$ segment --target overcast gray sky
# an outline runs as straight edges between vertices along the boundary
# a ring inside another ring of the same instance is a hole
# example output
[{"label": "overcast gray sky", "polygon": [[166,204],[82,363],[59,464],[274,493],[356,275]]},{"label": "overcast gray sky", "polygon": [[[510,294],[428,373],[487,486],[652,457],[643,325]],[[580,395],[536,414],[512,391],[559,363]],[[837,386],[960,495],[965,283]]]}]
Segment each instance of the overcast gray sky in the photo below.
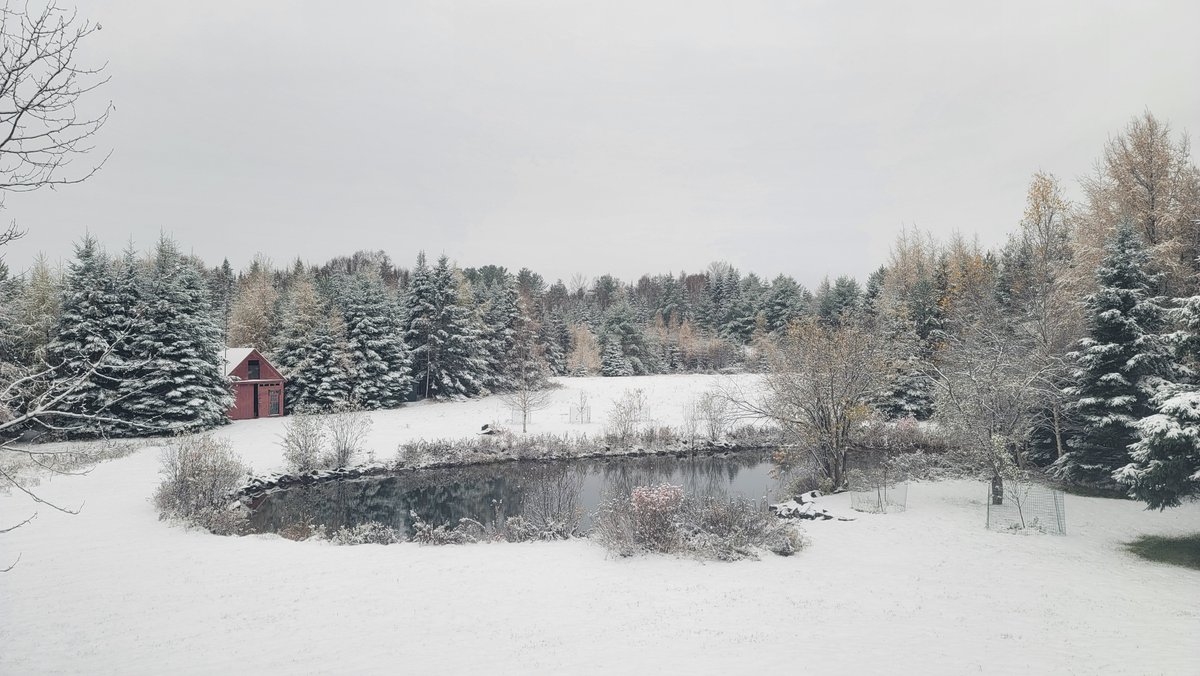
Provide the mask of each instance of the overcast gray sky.
[{"label": "overcast gray sky", "polygon": [[1076,178],[1090,171],[1106,139],[1147,108],[1178,130],[1200,131],[1200,2],[800,2],[326,2],[206,0],[192,3],[94,0],[81,3],[81,13],[102,23],[85,56],[107,63],[112,82],[99,94],[117,107],[99,142],[114,151],[104,171],[86,184],[6,197],[6,214],[30,231],[6,253],[10,266],[21,270],[38,250],[65,261],[73,241],[89,230],[114,250],[130,239],[147,248],[163,230],[212,263],[226,256],[239,267],[260,251],[282,265],[297,257],[316,262],[359,249],[383,249],[409,267],[418,249],[447,254],[462,265],[528,266],[551,279],[610,272],[628,280],[646,272],[698,270],[719,258],[769,277],[783,271],[812,286],[825,274],[864,274],[880,264],[900,227],[915,225],[941,235],[958,229],[992,246],[1020,219],[1028,177],[1038,169],[1054,172],[1077,194]]}]

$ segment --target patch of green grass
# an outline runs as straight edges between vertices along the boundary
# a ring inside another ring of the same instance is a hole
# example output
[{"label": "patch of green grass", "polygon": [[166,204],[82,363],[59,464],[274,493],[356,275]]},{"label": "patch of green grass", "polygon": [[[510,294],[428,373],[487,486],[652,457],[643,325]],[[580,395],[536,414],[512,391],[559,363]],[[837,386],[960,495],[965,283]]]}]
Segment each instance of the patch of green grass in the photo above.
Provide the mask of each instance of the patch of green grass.
[{"label": "patch of green grass", "polygon": [[1200,570],[1200,532],[1189,535],[1172,537],[1148,535],[1126,544],[1128,550],[1146,559]]}]

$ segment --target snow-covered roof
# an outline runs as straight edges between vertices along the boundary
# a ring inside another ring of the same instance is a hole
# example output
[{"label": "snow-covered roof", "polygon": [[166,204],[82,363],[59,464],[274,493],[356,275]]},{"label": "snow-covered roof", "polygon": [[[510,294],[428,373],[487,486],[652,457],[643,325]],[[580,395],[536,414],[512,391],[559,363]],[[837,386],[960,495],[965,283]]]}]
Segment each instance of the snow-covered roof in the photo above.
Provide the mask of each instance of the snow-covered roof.
[{"label": "snow-covered roof", "polygon": [[231,375],[234,369],[244,361],[254,350],[254,348],[241,347],[243,348],[226,348],[223,353],[225,375]]}]

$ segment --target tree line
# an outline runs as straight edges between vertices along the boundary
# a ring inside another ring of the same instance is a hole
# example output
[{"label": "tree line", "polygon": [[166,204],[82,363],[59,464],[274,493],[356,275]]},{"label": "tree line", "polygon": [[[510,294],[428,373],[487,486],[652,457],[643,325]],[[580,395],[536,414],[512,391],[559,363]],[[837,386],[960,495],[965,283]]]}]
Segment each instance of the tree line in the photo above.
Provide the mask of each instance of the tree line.
[{"label": "tree line", "polygon": [[989,251],[958,234],[942,242],[921,231],[902,231],[885,262],[862,283],[845,275],[810,290],[785,274],[768,281],[720,262],[699,273],[654,274],[627,283],[610,275],[551,282],[526,267],[514,273],[498,265],[461,269],[443,255],[432,263],[419,253],[412,268],[400,268],[384,252],[360,252],[315,265],[298,262],[278,269],[261,257],[237,273],[228,262],[209,268],[164,238],[147,257],[130,250],[110,257],[89,237],[77,245],[74,262],[60,274],[42,259],[19,278],[0,267],[0,354],[10,382],[28,373],[44,373],[10,392],[9,411],[55,391],[55,384],[83,379],[58,405],[62,414],[88,423],[70,426],[87,433],[138,434],[143,428],[202,429],[220,423],[230,400],[219,358],[223,345],[257,347],[289,378],[287,404],[291,410],[379,409],[422,398],[459,398],[540,386],[549,375],[624,375],[770,369],[778,351],[806,333],[797,326],[864,332],[885,343],[887,357],[864,405],[888,418],[943,418],[947,428],[970,433],[971,443],[999,445],[1016,463],[1054,466],[1065,480],[1109,486],[1120,476],[1150,484],[1129,462],[1191,432],[1187,405],[1196,382],[1192,311],[1200,284],[1200,181],[1185,138],[1147,112],[1106,144],[1094,174],[1081,180],[1084,201],[1073,204],[1052,174],[1033,175],[1022,220],[1004,245]]}]

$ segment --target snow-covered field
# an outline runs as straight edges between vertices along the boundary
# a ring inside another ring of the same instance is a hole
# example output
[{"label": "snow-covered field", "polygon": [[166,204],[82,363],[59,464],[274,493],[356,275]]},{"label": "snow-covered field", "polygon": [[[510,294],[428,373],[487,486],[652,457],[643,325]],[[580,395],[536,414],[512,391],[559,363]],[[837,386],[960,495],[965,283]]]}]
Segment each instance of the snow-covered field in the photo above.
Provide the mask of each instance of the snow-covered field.
[{"label": "snow-covered field", "polygon": [[[732,387],[751,392],[758,376],[668,375],[619,378],[556,378],[557,388],[550,391],[550,400],[545,408],[532,413],[528,434],[603,435],[613,404],[629,391],[641,390],[648,403],[645,423],[679,428],[683,423],[684,409],[709,390]],[[511,422],[512,410],[502,397],[491,396],[453,403],[427,401],[410,404],[395,410],[378,411],[371,414],[373,424],[365,444],[381,462],[394,459],[400,443],[414,439],[463,438],[477,435],[483,424],[498,425],[520,433],[521,424]],[[287,418],[267,418],[240,422],[218,429],[216,434],[230,439],[241,456],[259,473],[281,469],[279,443]],[[570,423],[570,406],[579,404],[581,393],[585,395],[591,415],[589,424]]]},{"label": "snow-covered field", "polygon": [[[1200,572],[1143,561],[1123,551],[1120,544],[1144,533],[1172,534],[1200,530],[1200,504],[1165,512],[1146,512],[1133,502],[1067,496],[1068,536],[994,534],[983,529],[985,485],[966,482],[921,483],[910,488],[907,513],[805,525],[812,545],[794,557],[728,564],[654,557],[619,560],[588,541],[431,547],[412,545],[340,547],[287,541],[276,536],[220,537],[161,524],[147,499],[157,482],[157,452],[150,448],[104,464],[87,476],[55,478],[39,487],[46,498],[85,507],[77,517],[42,509],[34,524],[0,537],[2,561],[22,553],[19,567],[0,577],[0,673],[642,673],[678,674],[805,673],[1195,674],[1200,670]],[[472,432],[498,401],[421,405],[381,416],[373,437],[390,454],[401,438],[448,435],[451,428]],[[278,421],[241,422],[223,430],[261,471],[278,466]],[[648,378],[642,385],[663,415],[704,388],[703,378]],[[593,391],[593,425],[602,423],[601,400],[636,384],[632,378],[569,383]],[[31,505],[18,496],[2,496],[0,520],[24,518]],[[849,513],[847,496],[825,498],[830,510]]]}]

